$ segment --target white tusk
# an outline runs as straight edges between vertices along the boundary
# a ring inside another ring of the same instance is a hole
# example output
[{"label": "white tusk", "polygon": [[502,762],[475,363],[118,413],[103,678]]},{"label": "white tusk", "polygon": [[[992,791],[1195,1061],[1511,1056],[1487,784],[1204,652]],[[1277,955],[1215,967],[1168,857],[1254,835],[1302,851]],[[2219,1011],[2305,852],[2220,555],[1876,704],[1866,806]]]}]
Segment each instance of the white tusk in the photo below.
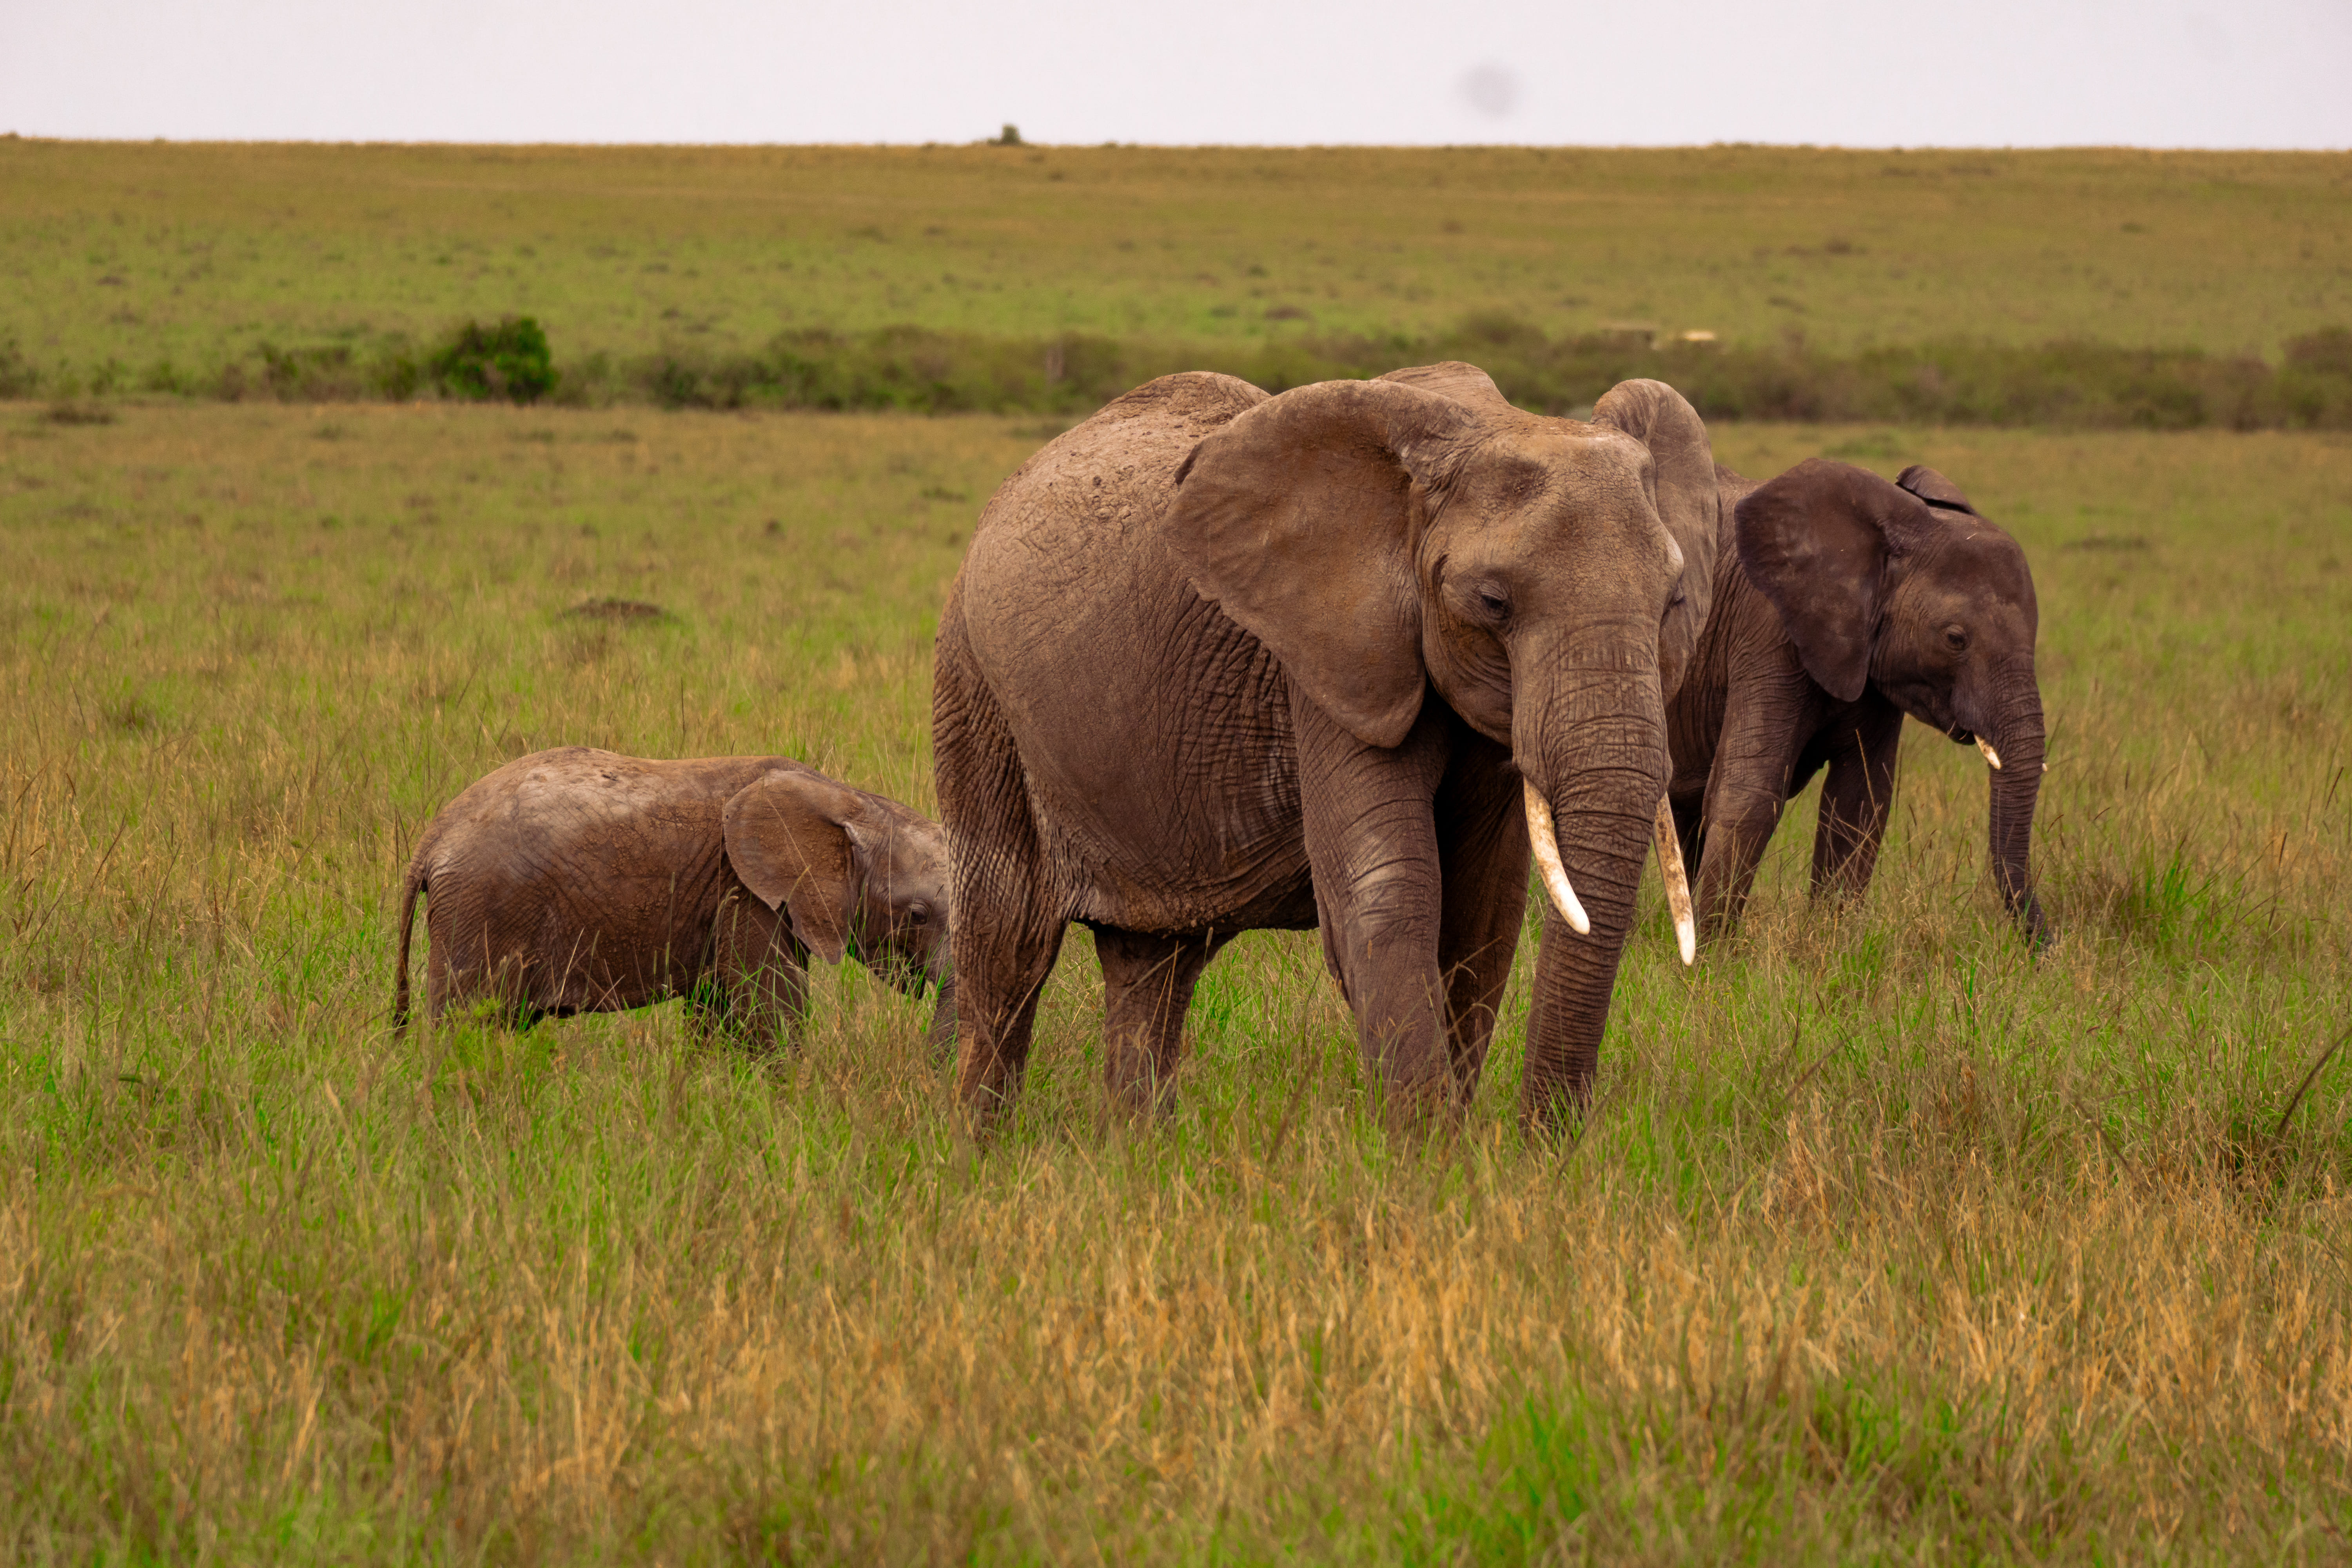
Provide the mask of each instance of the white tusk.
[{"label": "white tusk", "polygon": [[1662,796],[1655,816],[1655,842],[1661,872],[1674,921],[1681,960],[1685,966],[1693,965],[1696,956],[1696,932],[1692,900],[1669,798]]},{"label": "white tusk", "polygon": [[2003,766],[2000,758],[1995,748],[1982,738],[1978,736],[1975,742],[1991,768],[1999,772]]},{"label": "white tusk", "polygon": [[1561,860],[1556,838],[1551,809],[1533,783],[1523,779],[1524,803],[1530,833],[1532,849],[1547,889],[1556,908],[1572,930],[1579,935],[1590,934],[1590,921],[1575,894]]}]

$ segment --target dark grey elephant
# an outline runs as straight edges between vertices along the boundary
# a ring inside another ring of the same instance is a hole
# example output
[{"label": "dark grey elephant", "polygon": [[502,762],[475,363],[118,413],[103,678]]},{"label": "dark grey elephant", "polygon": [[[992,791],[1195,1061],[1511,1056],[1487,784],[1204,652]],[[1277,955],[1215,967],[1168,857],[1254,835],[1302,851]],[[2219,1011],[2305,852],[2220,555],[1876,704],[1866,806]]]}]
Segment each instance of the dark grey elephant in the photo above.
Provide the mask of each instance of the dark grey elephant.
[{"label": "dark grey elephant", "polygon": [[808,955],[836,963],[846,952],[910,994],[940,984],[932,1035],[942,1049],[952,1033],[948,849],[940,826],[895,801],[840,784],[786,757],[654,761],[579,747],[536,752],[503,765],[460,793],[425,829],[405,879],[394,1007],[395,1028],[407,1022],[410,943],[416,898],[426,896],[428,1014],[478,1001],[493,1002],[512,1019],[620,1010],[683,996],[696,1019],[757,1040],[796,1027],[804,1009]]},{"label": "dark grey elephant", "polygon": [[2031,832],[2044,764],[2044,721],[2034,667],[2039,613],[2031,572],[2018,542],[1981,516],[1950,481],[1927,467],[1906,468],[1895,484],[1847,464],[1816,458],[1761,486],[1719,469],[1722,524],[1714,602],[1689,678],[1668,708],[1675,774],[1670,796],[1686,864],[1696,868],[1699,921],[1711,936],[1734,929],[1782,806],[1825,766],[1811,872],[1815,896],[1866,891],[1889,816],[1904,716],[1979,749],[1990,765],[1990,861],[2008,910],[2037,942],[2047,936],[2030,868]]},{"label": "dark grey elephant", "polygon": [[1480,371],[1452,363],[1268,395],[1234,378],[1201,373],[1161,378],[1117,400],[1026,462],[988,503],[941,619],[934,693],[934,755],[954,869],[961,1104],[983,1128],[1018,1093],[1038,996],[1072,919],[1093,930],[1107,989],[1106,1067],[1113,1099],[1135,1109],[1167,1105],[1194,981],[1218,948],[1244,929],[1317,927],[1394,1116],[1412,1123],[1475,1088],[1522,922],[1531,848],[1551,892],[1528,1034],[1522,1115],[1546,1121],[1589,1094],[1614,975],[1668,774],[1664,709],[1707,612],[1717,505],[1707,437],[1687,402],[1657,382],[1626,383],[1601,400],[1590,425],[1514,410]]}]

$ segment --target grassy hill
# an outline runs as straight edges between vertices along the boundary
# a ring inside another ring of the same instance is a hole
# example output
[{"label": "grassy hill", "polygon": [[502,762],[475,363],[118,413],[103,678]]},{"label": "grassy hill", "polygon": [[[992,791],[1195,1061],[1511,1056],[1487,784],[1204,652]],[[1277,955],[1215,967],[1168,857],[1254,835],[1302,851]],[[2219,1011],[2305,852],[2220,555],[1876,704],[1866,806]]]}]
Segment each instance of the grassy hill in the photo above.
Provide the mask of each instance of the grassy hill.
[{"label": "grassy hill", "polygon": [[1730,147],[1668,151],[1042,148],[527,148],[68,143],[0,139],[0,351],[13,343],[20,391],[216,389],[223,366],[259,366],[259,353],[428,344],[460,320],[534,315],[566,366],[670,353],[697,363],[760,350],[783,332],[861,333],[895,326],[1021,343],[1071,333],[1140,346],[1159,363],[1225,363],[1356,338],[1433,342],[1472,317],[1548,340],[1708,331],[1723,344],[1842,354],[1932,342],[2022,347],[2058,340],[2275,359],[2288,341],[2352,319],[2352,156],[2111,151],[1916,153]]}]

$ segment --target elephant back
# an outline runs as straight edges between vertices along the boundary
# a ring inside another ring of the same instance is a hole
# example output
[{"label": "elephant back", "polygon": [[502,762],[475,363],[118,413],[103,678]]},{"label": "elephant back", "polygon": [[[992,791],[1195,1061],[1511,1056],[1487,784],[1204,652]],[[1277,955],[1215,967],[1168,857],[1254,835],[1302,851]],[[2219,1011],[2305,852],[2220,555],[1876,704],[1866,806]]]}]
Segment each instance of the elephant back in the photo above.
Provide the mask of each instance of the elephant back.
[{"label": "elephant back", "polygon": [[[974,544],[1008,525],[1024,534],[1050,526],[1038,507],[1041,495],[1057,499],[1050,511],[1070,507],[1082,513],[1099,513],[1113,495],[1137,489],[1164,494],[1178,466],[1200,439],[1268,396],[1264,391],[1239,378],[1219,373],[1187,372],[1160,377],[1111,400],[1086,420],[1048,442],[1007,478],[985,504],[975,529]],[[1117,475],[1118,484],[1105,480],[1105,474]]]}]

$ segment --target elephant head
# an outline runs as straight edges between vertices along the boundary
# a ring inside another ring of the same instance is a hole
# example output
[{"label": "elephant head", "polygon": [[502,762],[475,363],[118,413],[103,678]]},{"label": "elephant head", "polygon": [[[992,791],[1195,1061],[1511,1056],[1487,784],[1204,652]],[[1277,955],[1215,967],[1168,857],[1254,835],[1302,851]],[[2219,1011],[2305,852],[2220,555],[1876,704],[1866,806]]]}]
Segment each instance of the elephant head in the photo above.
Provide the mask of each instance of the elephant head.
[{"label": "elephant head", "polygon": [[[1658,632],[1658,670],[1663,697],[1670,702],[1679,689],[1710,611],[1715,554],[1719,535],[1718,489],[1711,450],[1703,423],[1686,400],[1664,383],[1640,378],[1621,383],[1597,402],[1591,425],[1633,437],[1652,455],[1651,496],[1662,521],[1683,552],[1685,567]],[[1395,371],[1381,378],[1432,390],[1489,415],[1520,415],[1485,372],[1459,361]],[[1684,964],[1695,962],[1696,940],[1693,904],[1669,804],[1662,796],[1654,818],[1654,840]]]},{"label": "elephant head", "polygon": [[1677,394],[1657,383],[1628,383],[1604,398],[1592,424],[1530,416],[1508,405],[1481,371],[1449,363],[1370,382],[1328,382],[1291,390],[1248,408],[1199,444],[1181,468],[1159,533],[1195,588],[1272,650],[1302,693],[1367,747],[1398,747],[1433,692],[1472,729],[1506,748],[1523,784],[1532,849],[1557,912],[1579,940],[1549,930],[1539,963],[1527,1084],[1530,1106],[1588,1082],[1646,846],[1668,776],[1664,697],[1682,674],[1712,577],[1717,511],[1705,428]]},{"label": "elephant head", "polygon": [[2036,941],[2047,934],[2030,874],[2030,837],[2044,763],[2044,724],[2033,661],[2039,609],[2024,552],[2011,536],[1981,517],[1950,481],[1925,466],[1906,468],[1894,485],[1858,467],[1814,458],[1752,491],[1735,510],[1734,531],[1742,568],[1775,607],[1808,673],[1834,698],[1853,701],[1871,682],[1909,717],[1980,750],[1990,768],[1990,857],[2006,906]]},{"label": "elephant head", "polygon": [[940,989],[931,1027],[935,1045],[953,1036],[953,1005],[949,942],[949,859],[945,829],[893,801],[839,784],[814,773],[779,768],[765,773],[727,800],[721,816],[728,861],[753,897],[784,916],[794,937],[820,959],[835,963],[846,952],[905,994],[919,994],[935,982]]}]

